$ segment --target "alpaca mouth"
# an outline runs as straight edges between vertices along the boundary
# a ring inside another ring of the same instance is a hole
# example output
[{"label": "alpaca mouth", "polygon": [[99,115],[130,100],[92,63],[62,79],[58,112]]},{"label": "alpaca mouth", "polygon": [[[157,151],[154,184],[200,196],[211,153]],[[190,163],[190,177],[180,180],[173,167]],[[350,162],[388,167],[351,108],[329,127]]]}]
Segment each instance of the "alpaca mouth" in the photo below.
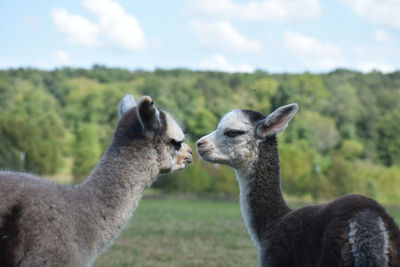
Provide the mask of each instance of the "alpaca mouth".
[{"label": "alpaca mouth", "polygon": [[212,150],[208,148],[199,148],[196,150],[200,153],[210,152]]},{"label": "alpaca mouth", "polygon": [[207,148],[203,148],[201,147],[197,149],[198,154],[204,159],[203,157],[207,155],[211,154],[212,150],[212,149]]},{"label": "alpaca mouth", "polygon": [[213,153],[214,152],[213,149],[207,148],[198,148],[198,150],[197,151],[200,156],[202,160],[212,163],[221,164],[227,164],[228,162],[227,160],[220,157]]},{"label": "alpaca mouth", "polygon": [[186,157],[184,161],[186,165],[187,166],[193,162],[193,158],[191,157],[187,157],[187,159]]}]

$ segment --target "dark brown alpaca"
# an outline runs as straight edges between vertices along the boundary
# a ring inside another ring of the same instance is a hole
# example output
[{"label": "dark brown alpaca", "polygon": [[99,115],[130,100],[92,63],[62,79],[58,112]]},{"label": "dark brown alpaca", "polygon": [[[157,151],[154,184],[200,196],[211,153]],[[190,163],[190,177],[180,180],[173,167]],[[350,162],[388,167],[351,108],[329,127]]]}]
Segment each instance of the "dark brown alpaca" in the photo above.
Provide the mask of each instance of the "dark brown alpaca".
[{"label": "dark brown alpaca", "polygon": [[355,266],[359,267],[374,266],[378,267],[389,266],[400,266],[400,231],[391,217],[385,212],[384,208],[372,199],[358,195],[348,195],[337,199],[327,204],[310,206],[294,210],[290,209],[285,202],[280,187],[280,173],[277,134],[285,129],[289,121],[296,113],[298,108],[297,104],[291,104],[278,109],[267,117],[261,113],[255,111],[241,110],[235,110],[225,115],[219,124],[217,130],[202,138],[197,142],[198,152],[205,161],[229,165],[235,169],[240,188],[240,200],[242,212],[248,231],[259,250],[260,266]]}]

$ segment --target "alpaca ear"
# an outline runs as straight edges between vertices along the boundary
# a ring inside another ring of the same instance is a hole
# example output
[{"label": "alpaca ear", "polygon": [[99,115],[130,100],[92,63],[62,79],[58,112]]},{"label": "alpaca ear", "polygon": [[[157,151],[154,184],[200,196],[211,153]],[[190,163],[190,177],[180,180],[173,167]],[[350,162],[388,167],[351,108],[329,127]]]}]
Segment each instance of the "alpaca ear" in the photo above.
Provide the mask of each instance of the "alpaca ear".
[{"label": "alpaca ear", "polygon": [[127,94],[121,101],[119,107],[119,114],[120,118],[122,118],[128,110],[129,110],[135,107],[137,104],[135,100],[133,95],[129,94]]},{"label": "alpaca ear", "polygon": [[266,118],[257,123],[256,130],[256,135],[261,138],[265,138],[266,136],[275,135],[279,134],[282,131],[288,126],[288,123],[293,117],[296,113],[298,109],[298,105],[295,103],[291,104],[280,107],[272,113]]},{"label": "alpaca ear", "polygon": [[138,105],[136,107],[139,120],[145,133],[153,133],[160,128],[160,121],[159,112],[155,105],[154,104],[153,100],[148,96],[143,96],[139,101]]}]

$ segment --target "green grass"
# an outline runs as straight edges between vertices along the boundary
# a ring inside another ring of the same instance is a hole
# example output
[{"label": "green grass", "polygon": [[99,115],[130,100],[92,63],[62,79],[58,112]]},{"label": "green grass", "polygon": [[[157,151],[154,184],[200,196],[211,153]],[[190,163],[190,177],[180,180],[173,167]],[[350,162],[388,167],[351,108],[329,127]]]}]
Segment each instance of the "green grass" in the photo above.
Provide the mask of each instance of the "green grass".
[{"label": "green grass", "polygon": [[[133,217],[112,247],[95,262],[94,267],[109,266],[201,266],[257,266],[257,250],[248,234],[241,216],[239,202],[223,202],[202,200],[174,199],[142,199]],[[400,224],[400,207],[388,207],[388,211]]]},{"label": "green grass", "polygon": [[257,266],[257,250],[250,239],[241,217],[239,204],[234,202],[221,202],[201,200],[173,199],[162,200],[150,199],[143,199],[127,226],[113,246],[95,262],[95,267],[106,266],[229,266]]}]

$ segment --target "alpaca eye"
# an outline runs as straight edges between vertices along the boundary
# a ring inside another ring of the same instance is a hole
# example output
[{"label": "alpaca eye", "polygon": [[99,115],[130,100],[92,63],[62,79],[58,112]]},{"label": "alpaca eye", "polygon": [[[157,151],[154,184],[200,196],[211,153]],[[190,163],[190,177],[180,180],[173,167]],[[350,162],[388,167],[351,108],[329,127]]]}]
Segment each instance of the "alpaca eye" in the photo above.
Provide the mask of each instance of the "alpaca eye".
[{"label": "alpaca eye", "polygon": [[179,150],[181,148],[182,142],[183,141],[177,141],[173,139],[169,142],[174,146],[175,150]]},{"label": "alpaca eye", "polygon": [[246,131],[238,130],[227,130],[229,131],[225,131],[224,134],[224,135],[228,137],[233,138],[237,136],[242,135],[246,133]]}]

